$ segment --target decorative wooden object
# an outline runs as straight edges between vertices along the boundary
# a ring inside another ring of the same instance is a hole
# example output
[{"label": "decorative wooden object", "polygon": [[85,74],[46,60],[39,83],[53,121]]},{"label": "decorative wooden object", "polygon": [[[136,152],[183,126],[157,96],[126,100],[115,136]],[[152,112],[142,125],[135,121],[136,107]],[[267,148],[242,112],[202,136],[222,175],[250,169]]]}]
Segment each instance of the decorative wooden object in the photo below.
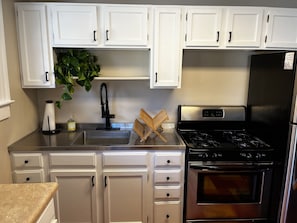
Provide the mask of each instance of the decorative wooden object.
[{"label": "decorative wooden object", "polygon": [[144,123],[141,122],[137,119],[136,118],[134,124],[133,128],[135,132],[139,135],[141,139],[140,142],[144,142],[150,135],[151,133],[155,133],[162,141],[167,142],[167,139],[163,136],[161,134],[162,128],[161,126],[164,121],[168,120],[168,116],[165,110],[161,110],[156,116],[152,118],[144,109],[140,109],[140,117]]}]

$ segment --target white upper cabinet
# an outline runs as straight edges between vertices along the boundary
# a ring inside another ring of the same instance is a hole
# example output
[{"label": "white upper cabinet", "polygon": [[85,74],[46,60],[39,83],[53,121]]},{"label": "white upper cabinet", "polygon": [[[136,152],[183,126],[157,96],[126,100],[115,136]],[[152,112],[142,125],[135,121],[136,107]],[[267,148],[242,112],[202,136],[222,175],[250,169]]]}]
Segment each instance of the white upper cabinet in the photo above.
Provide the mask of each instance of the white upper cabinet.
[{"label": "white upper cabinet", "polygon": [[150,83],[151,88],[176,88],[180,87],[182,60],[182,9],[179,7],[162,6],[154,8],[154,39],[152,48],[151,53],[152,59],[151,84]]},{"label": "white upper cabinet", "polygon": [[48,30],[47,16],[46,11],[46,5],[44,4],[29,3],[27,4],[18,3],[16,6],[16,16],[18,35],[20,60],[21,64],[22,86],[32,88],[47,88],[55,86],[55,80],[53,70],[53,59],[52,50],[49,39]]},{"label": "white upper cabinet", "polygon": [[97,8],[95,5],[77,4],[57,4],[53,5],[50,5],[52,19],[53,37],[53,46],[63,46],[67,45],[74,46],[94,46],[98,45],[98,38],[100,35],[98,32],[98,27]]},{"label": "white upper cabinet", "polygon": [[227,20],[225,36],[226,34],[225,43],[227,47],[256,47],[254,48],[260,47],[261,39],[262,28],[263,18],[263,8],[245,7],[235,7],[233,8],[227,9]]},{"label": "white upper cabinet", "polygon": [[209,48],[258,48],[261,44],[261,38],[263,18],[263,9],[254,7],[236,7],[202,6],[200,7],[187,7],[186,12],[186,28],[185,47],[188,48],[194,47]]},{"label": "white upper cabinet", "polygon": [[146,47],[148,44],[148,32],[150,27],[149,24],[149,9],[147,6],[135,5],[103,5],[104,17],[104,29],[103,33],[104,45],[109,46],[131,46]]},{"label": "white upper cabinet", "polygon": [[297,9],[272,8],[266,11],[266,19],[267,23],[265,41],[265,46],[268,48],[297,48]]},{"label": "white upper cabinet", "polygon": [[191,8],[187,10],[186,19],[186,39],[185,46],[219,46],[219,42],[220,38],[222,22],[222,9],[214,7],[201,7],[197,8]]}]

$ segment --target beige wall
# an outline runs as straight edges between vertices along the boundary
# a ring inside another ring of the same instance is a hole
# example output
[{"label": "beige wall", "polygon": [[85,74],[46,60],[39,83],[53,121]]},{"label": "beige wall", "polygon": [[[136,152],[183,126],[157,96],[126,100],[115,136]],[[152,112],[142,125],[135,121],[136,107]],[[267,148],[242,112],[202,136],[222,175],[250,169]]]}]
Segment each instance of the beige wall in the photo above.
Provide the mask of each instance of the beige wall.
[{"label": "beige wall", "polygon": [[37,128],[38,118],[36,102],[36,90],[25,90],[21,88],[20,80],[16,33],[16,32],[13,1],[9,0],[2,0],[3,4],[3,10],[5,34],[7,55],[9,79],[10,86],[11,98],[16,101],[11,106],[11,117],[8,119],[0,122],[0,183],[6,183],[11,182],[10,164],[7,150],[7,146],[14,142],[20,138]]},{"label": "beige wall", "polygon": [[[190,50],[184,52],[182,76],[182,85],[181,89],[149,89],[149,80],[135,81],[105,81],[108,85],[110,111],[117,116],[111,122],[133,122],[138,116],[140,108],[144,108],[153,116],[161,109],[167,110],[169,116],[170,122],[176,122],[176,111],[179,104],[229,105],[246,105],[249,70],[248,68],[250,51],[212,51]],[[72,116],[79,122],[89,122],[94,123],[105,122],[101,117],[99,88],[102,81],[93,81],[93,87],[89,93],[79,89],[75,92],[73,100],[69,102],[64,103],[61,110],[56,109],[56,122],[66,122]],[[56,89],[42,89],[38,91],[38,95],[40,106],[40,116],[42,116],[45,101],[49,99],[56,100],[59,98],[60,88]],[[106,69],[112,69],[105,67],[103,62],[101,72],[104,73]],[[126,57],[130,56],[127,52]]]}]

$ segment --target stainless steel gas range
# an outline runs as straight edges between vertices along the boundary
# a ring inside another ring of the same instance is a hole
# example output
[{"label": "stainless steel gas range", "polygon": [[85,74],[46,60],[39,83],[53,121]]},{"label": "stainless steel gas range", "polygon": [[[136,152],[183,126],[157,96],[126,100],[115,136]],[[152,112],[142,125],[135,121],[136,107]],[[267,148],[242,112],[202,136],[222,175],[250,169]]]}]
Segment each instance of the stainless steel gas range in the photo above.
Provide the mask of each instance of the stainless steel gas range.
[{"label": "stainless steel gas range", "polygon": [[178,107],[178,118],[177,129],[184,141],[187,147],[186,183],[185,198],[185,222],[189,223],[200,222],[268,222],[271,198],[271,188],[275,159],[275,152],[273,148],[265,142],[248,132],[245,128],[245,120],[246,108],[241,106],[188,106],[184,105]]}]

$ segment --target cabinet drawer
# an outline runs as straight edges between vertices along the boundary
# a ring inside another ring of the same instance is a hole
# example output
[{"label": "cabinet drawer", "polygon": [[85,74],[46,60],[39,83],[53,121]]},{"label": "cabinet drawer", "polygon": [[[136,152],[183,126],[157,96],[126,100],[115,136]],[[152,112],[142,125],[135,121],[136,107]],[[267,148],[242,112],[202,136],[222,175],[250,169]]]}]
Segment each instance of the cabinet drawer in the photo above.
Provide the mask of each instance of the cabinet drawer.
[{"label": "cabinet drawer", "polygon": [[148,153],[146,152],[112,152],[108,153],[103,153],[103,165],[106,166],[147,166],[148,164]]},{"label": "cabinet drawer", "polygon": [[14,179],[14,183],[37,183],[44,182],[44,171],[42,170],[27,170],[17,171],[17,170],[13,172]]},{"label": "cabinet drawer", "polygon": [[154,198],[157,199],[180,199],[181,197],[181,187],[179,186],[155,186],[154,193]]},{"label": "cabinet drawer", "polygon": [[154,205],[154,222],[161,223],[178,223],[182,222],[181,215],[181,205],[180,201],[172,201],[168,202],[155,202]]},{"label": "cabinet drawer", "polygon": [[160,167],[177,166],[181,166],[183,162],[182,159],[183,158],[182,153],[178,152],[174,153],[170,152],[166,153],[167,152],[164,152],[160,153],[156,153],[155,156],[155,167]]},{"label": "cabinet drawer", "polygon": [[13,166],[15,169],[22,168],[41,168],[43,167],[43,163],[42,154],[40,153],[21,153],[23,154],[17,153],[13,153],[12,156],[12,160]]},{"label": "cabinet drawer", "polygon": [[49,156],[49,162],[51,167],[68,167],[66,166],[73,167],[95,167],[96,165],[96,158],[95,153],[50,153]]},{"label": "cabinet drawer", "polygon": [[177,170],[155,170],[154,175],[154,182],[157,183],[180,183],[181,179],[181,170],[179,169],[175,169]]}]

